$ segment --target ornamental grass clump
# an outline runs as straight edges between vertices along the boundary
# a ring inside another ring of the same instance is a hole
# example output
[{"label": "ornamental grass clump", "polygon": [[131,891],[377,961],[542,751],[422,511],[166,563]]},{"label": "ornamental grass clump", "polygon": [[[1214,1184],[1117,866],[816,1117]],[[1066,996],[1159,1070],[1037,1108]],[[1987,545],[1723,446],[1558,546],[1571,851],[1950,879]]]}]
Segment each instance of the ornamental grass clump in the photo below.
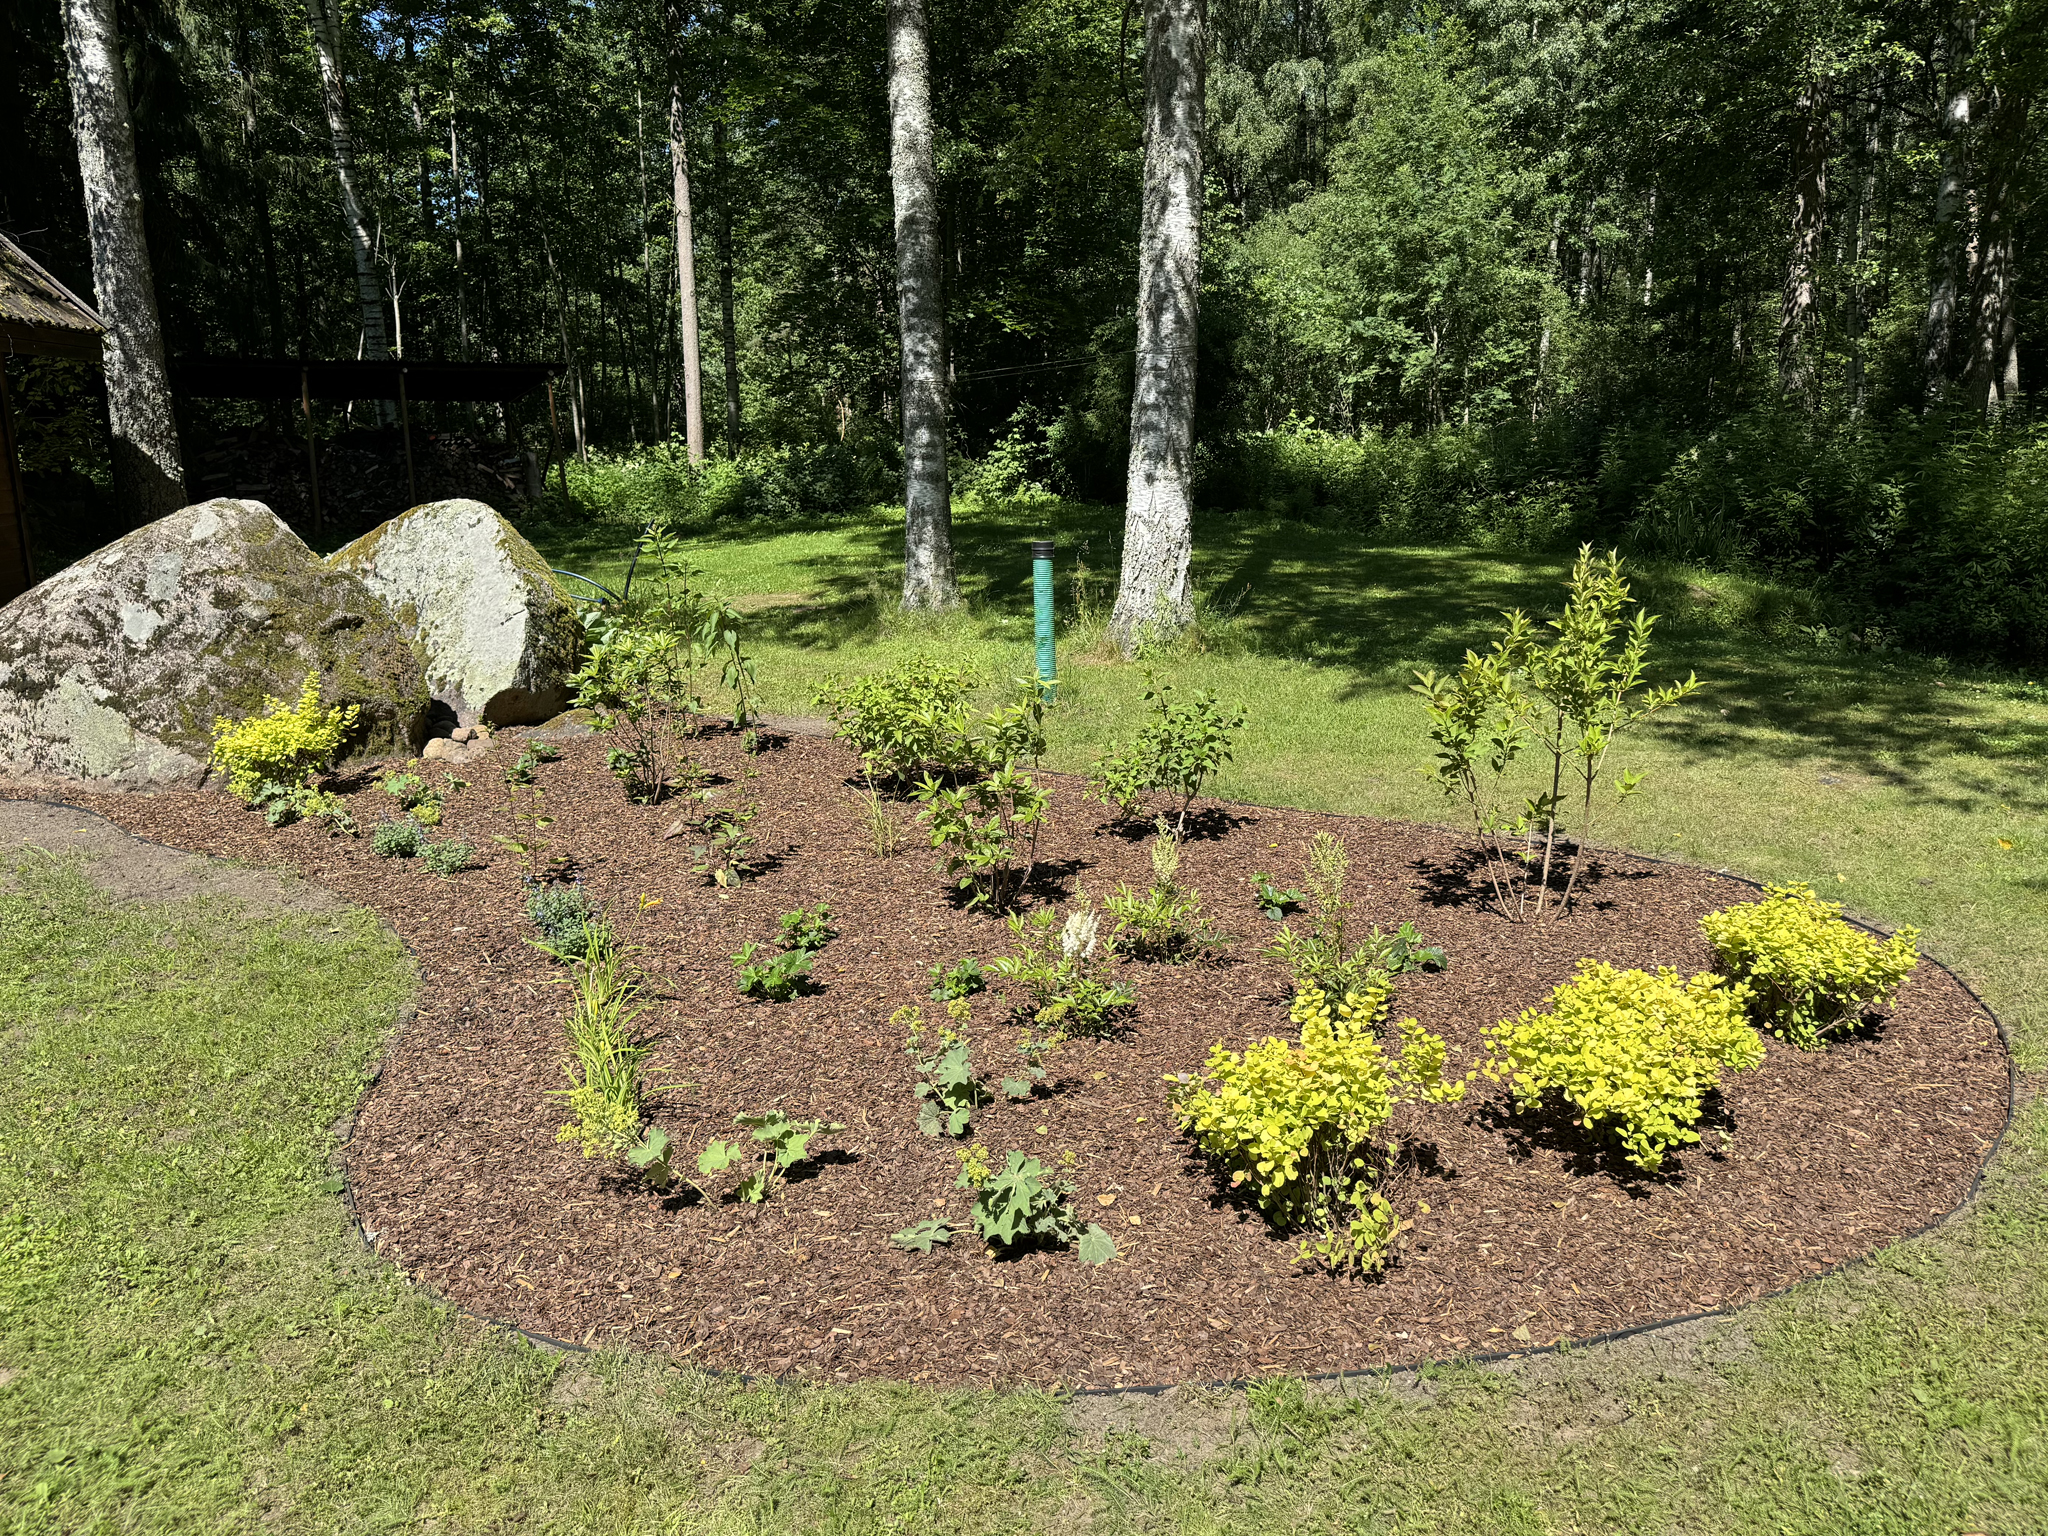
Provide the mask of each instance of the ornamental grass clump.
[{"label": "ornamental grass clump", "polygon": [[1764,900],[1736,905],[1702,918],[1702,933],[1716,951],[1722,971],[1750,989],[1752,1016],[1776,1035],[1807,1051],[1823,1048],[1825,1033],[1854,1026],[1866,1010],[1891,1007],[1902,983],[1917,965],[1918,930],[1904,926],[1884,942],[1841,919],[1841,905],[1822,901],[1806,883],[1766,885]]},{"label": "ornamental grass clump", "polygon": [[1182,1130],[1229,1171],[1232,1186],[1247,1185],[1275,1230],[1303,1233],[1299,1257],[1337,1271],[1373,1272],[1383,1266],[1405,1226],[1378,1186],[1398,1148],[1373,1149],[1398,1104],[1409,1101],[1458,1102],[1465,1092],[1465,1080],[1446,1080],[1447,1047],[1411,1018],[1398,1022],[1399,1052],[1390,1057],[1374,1037],[1388,1010],[1393,983],[1378,975],[1334,1005],[1323,991],[1309,986],[1298,995],[1289,1016],[1302,1032],[1299,1045],[1270,1037],[1238,1054],[1217,1043],[1200,1074],[1173,1077],[1169,1097]]},{"label": "ornamental grass clump", "polygon": [[1582,959],[1575,978],[1552,991],[1547,1010],[1531,1009],[1485,1033],[1490,1055],[1482,1069],[1491,1080],[1507,1083],[1518,1108],[1534,1109],[1553,1091],[1577,1110],[1575,1122],[1590,1131],[1612,1128],[1631,1163],[1648,1172],[1658,1171],[1671,1147],[1699,1142],[1697,1123],[1706,1094],[1719,1086],[1722,1072],[1748,1070],[1764,1061],[1764,1044],[1744,1016],[1751,995],[1745,984],[1703,973],[1682,981],[1669,967],[1652,974]]}]

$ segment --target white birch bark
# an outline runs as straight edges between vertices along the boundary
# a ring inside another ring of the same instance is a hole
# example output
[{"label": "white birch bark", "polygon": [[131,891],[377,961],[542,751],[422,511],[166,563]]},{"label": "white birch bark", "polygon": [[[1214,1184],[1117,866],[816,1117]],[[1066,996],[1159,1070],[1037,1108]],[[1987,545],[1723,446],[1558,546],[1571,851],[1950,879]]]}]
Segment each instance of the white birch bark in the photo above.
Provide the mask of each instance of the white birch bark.
[{"label": "white birch bark", "polygon": [[1951,371],[1951,354],[1958,313],[1964,227],[1962,216],[1966,178],[1966,141],[1971,115],[1971,96],[1967,85],[1954,92],[1945,107],[1942,125],[1944,144],[1934,212],[1935,269],[1922,330],[1922,369],[1925,409],[1934,409],[1945,395]]},{"label": "white birch bark", "polygon": [[959,598],[951,541],[950,492],[947,457],[947,375],[929,67],[929,34],[924,0],[888,0],[887,17],[892,178],[902,372],[901,405],[906,521],[902,606],[916,611],[952,607]]},{"label": "white birch bark", "polygon": [[1828,142],[1826,102],[1817,83],[1802,92],[1800,134],[1796,152],[1790,251],[1781,306],[1778,345],[1780,388],[1788,394],[1806,394],[1817,382],[1806,342],[1818,300],[1817,275],[1824,224]]},{"label": "white birch bark", "polygon": [[144,226],[129,95],[119,53],[114,0],[64,0],[65,44],[81,178],[86,206],[97,308],[108,327],[103,346],[115,493],[122,510],[140,525],[178,510],[186,501],[180,450]]},{"label": "white birch bark", "polygon": [[1977,221],[1980,252],[1971,293],[1964,398],[1970,406],[1994,415],[2013,403],[2019,386],[2017,315],[2016,185],[2027,146],[2031,99],[2023,89],[2008,84],[1993,92]]},{"label": "white birch bark", "polygon": [[382,296],[368,223],[356,191],[353,138],[349,121],[346,82],[342,67],[342,31],[338,0],[306,0],[321,80],[321,95],[340,192],[342,217],[351,242],[356,272],[364,357],[377,360],[389,355]]},{"label": "white birch bark", "polygon": [[1203,0],[1146,0],[1144,159],[1139,261],[1135,387],[1132,406],[1125,534],[1119,589],[1110,622],[1110,636],[1127,656],[1149,635],[1171,635],[1193,616],[1190,590],[1192,445],[1201,249],[1202,159],[1205,48]]},{"label": "white birch bark", "polygon": [[691,191],[686,139],[683,128],[681,86],[672,84],[669,129],[672,166],[675,232],[688,457],[693,464],[702,462],[705,451],[699,324],[696,288]]}]

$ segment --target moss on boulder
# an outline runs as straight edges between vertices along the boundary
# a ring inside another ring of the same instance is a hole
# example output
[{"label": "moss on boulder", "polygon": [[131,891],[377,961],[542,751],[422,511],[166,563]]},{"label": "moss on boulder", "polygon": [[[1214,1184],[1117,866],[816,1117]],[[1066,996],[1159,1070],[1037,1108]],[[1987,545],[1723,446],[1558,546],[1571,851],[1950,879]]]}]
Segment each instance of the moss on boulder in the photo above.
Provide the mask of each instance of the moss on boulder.
[{"label": "moss on boulder", "polygon": [[418,657],[389,607],[357,578],[326,566],[270,509],[254,501],[219,499],[188,507],[130,534],[57,573],[0,609],[0,771],[138,786],[191,782],[201,776],[209,757],[214,718],[257,713],[267,697],[293,698],[308,670],[319,674],[326,703],[359,705],[362,723],[351,751],[414,753],[424,737],[431,702]]},{"label": "moss on boulder", "polygon": [[583,640],[581,623],[538,552],[492,508],[478,501],[457,499],[418,506],[389,521],[329,557],[329,565],[359,577],[392,608],[418,648],[433,695],[454,710],[461,724],[519,725],[543,722],[568,707],[569,678],[579,663]]}]

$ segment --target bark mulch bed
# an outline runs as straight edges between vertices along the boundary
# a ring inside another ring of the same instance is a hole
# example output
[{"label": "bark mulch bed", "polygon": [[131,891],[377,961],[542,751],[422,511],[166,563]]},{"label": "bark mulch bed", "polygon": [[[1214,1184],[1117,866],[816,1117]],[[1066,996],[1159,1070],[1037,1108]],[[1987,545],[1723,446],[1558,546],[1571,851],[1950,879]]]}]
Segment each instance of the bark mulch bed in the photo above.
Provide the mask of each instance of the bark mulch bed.
[{"label": "bark mulch bed", "polygon": [[[363,1103],[345,1156],[356,1205],[376,1247],[415,1280],[473,1312],[558,1338],[670,1352],[709,1367],[835,1378],[889,1376],[936,1384],[1110,1386],[1366,1368],[1585,1337],[1758,1297],[1928,1225],[1963,1200],[2007,1113],[2007,1057],[1991,1017],[1943,968],[1923,961],[1892,1014],[1821,1054],[1770,1042],[1762,1068],[1730,1077],[1697,1145],[1645,1178],[1561,1117],[1516,1116],[1483,1078],[1460,1106],[1410,1106],[1396,1125],[1418,1154],[1392,1194],[1417,1223],[1393,1265],[1377,1279],[1336,1279],[1304,1267],[1174,1131],[1161,1078],[1200,1066],[1212,1044],[1287,1033],[1285,973],[1258,953],[1271,930],[1248,897],[1254,869],[1295,876],[1318,829],[1345,839],[1360,916],[1385,928],[1412,918],[1453,957],[1448,973],[1404,977],[1395,1007],[1448,1037],[1460,1072],[1476,1062],[1481,1029],[1542,999],[1586,955],[1629,966],[1709,967],[1696,920],[1754,889],[1701,870],[1604,855],[1567,921],[1510,926],[1484,906],[1465,840],[1421,826],[1209,803],[1182,863],[1216,921],[1243,937],[1214,964],[1131,966],[1140,1002],[1127,1033],[1062,1049],[1049,1093],[981,1110],[973,1131],[992,1153],[1076,1154],[1077,1209],[1115,1233],[1119,1260],[1096,1270],[1061,1252],[995,1259],[966,1230],[926,1258],[898,1251],[889,1233],[933,1213],[967,1216],[952,1143],[921,1138],[893,1009],[928,997],[930,965],[1007,948],[998,920],[957,910],[920,847],[878,860],[850,799],[850,757],[836,742],[789,736],[751,760],[716,734],[700,758],[729,778],[756,768],[765,871],[727,897],[690,876],[688,836],[660,839],[676,810],[628,805],[588,738],[542,769],[554,848],[571,854],[591,893],[630,915],[644,895],[662,904],[623,925],[651,982],[652,1082],[680,1084],[652,1107],[687,1159],[739,1113],[773,1107],[850,1126],[768,1206],[655,1197],[559,1143],[563,995],[552,963],[528,946],[519,861],[501,852],[450,881],[305,826],[274,832],[221,792],[68,796],[142,835],[185,848],[290,868],[382,914],[418,955],[423,996]],[[1075,780],[1047,775],[1055,793],[1035,902],[1150,878],[1145,840],[1112,826]],[[818,993],[782,1005],[741,1000],[728,957],[743,939],[770,939],[779,913],[825,900],[841,933],[818,957]],[[489,851],[505,825],[501,776],[526,734],[510,731],[460,772],[475,785],[450,802],[445,830]],[[984,997],[977,1016],[981,1070],[1005,1067],[1014,1034]],[[363,777],[351,805],[366,831],[394,805]]]}]

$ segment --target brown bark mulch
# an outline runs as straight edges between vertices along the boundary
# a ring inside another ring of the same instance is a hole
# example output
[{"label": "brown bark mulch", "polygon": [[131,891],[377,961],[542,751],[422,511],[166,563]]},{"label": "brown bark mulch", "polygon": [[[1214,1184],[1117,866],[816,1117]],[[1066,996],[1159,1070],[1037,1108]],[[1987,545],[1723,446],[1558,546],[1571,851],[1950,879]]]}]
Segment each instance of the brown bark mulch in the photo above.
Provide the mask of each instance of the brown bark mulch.
[{"label": "brown bark mulch", "polygon": [[[423,996],[362,1105],[345,1158],[357,1209],[377,1248],[414,1279],[470,1311],[558,1338],[666,1351],[705,1366],[839,1379],[882,1375],[936,1384],[1120,1385],[1369,1368],[1589,1336],[1755,1298],[1921,1228],[1962,1201],[2007,1115],[2007,1059],[1992,1018],[1943,968],[1923,962],[1891,1014],[1820,1054],[1770,1041],[1764,1066],[1729,1078],[1697,1145],[1645,1178],[1559,1115],[1518,1115],[1483,1077],[1461,1105],[1405,1107],[1396,1127],[1415,1152],[1390,1193],[1416,1226],[1383,1276],[1341,1280],[1306,1267],[1176,1134],[1161,1079],[1200,1066],[1213,1043],[1288,1034],[1286,973],[1259,953],[1271,930],[1248,895],[1253,870],[1298,876],[1310,837],[1327,828],[1347,843],[1359,916],[1387,928],[1409,918],[1451,953],[1449,972],[1404,977],[1395,1006],[1446,1036],[1458,1071],[1478,1062],[1480,1030],[1542,999],[1586,955],[1629,966],[1709,967],[1696,920],[1754,888],[1704,871],[1603,854],[1566,921],[1512,926],[1487,909],[1465,839],[1417,825],[1207,803],[1181,869],[1237,943],[1212,964],[1126,965],[1140,998],[1127,1032],[1063,1047],[1048,1092],[980,1110],[972,1134],[991,1150],[1075,1156],[1076,1209],[1113,1231],[1120,1257],[1099,1270],[1063,1251],[997,1259],[973,1239],[952,1142],[919,1136],[903,1042],[887,1021],[899,1004],[928,999],[931,965],[1008,948],[999,920],[957,909],[919,846],[878,860],[850,798],[850,755],[833,742],[794,736],[750,759],[730,734],[705,738],[700,759],[756,796],[767,869],[727,896],[689,874],[689,836],[660,839],[677,810],[629,805],[588,738],[542,769],[553,845],[617,915],[650,981],[651,1082],[677,1085],[652,1105],[687,1162],[739,1114],[772,1107],[849,1124],[768,1206],[653,1195],[558,1141],[565,1000],[557,968],[528,945],[519,860],[491,843],[506,827],[501,776],[525,733],[508,732],[470,766],[442,831],[473,842],[489,865],[442,881],[414,863],[373,858],[367,831],[396,804],[362,778],[350,804],[366,835],[337,840],[305,825],[274,832],[222,792],[67,796],[139,834],[185,848],[289,868],[381,913],[419,956]],[[1047,774],[1055,795],[1033,902],[1149,880],[1146,841],[1112,825],[1075,780]],[[795,905],[828,901],[840,934],[817,958],[818,992],[781,1005],[740,999],[728,955]],[[992,1078],[1010,1065],[1014,1030],[986,996],[977,1007],[977,1065]],[[891,1232],[941,1212],[965,1229],[928,1257],[898,1251]]]}]

